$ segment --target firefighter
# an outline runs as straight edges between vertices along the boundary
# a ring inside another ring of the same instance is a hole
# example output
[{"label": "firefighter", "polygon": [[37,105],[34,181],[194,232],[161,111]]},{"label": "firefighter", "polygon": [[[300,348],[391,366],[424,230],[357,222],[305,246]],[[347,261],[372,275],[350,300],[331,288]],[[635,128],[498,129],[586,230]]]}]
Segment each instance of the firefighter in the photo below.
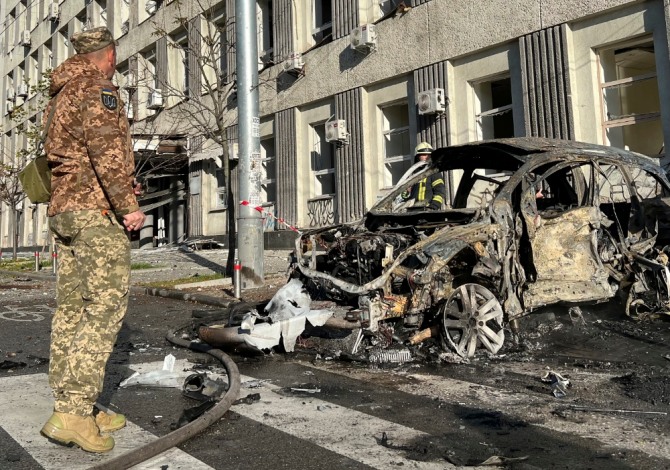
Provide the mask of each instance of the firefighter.
[{"label": "firefighter", "polygon": [[[438,210],[442,209],[446,199],[446,192],[445,185],[442,173],[438,172],[430,176],[425,177],[412,187],[407,193],[403,195],[406,200],[413,200],[413,208],[423,208],[431,210]],[[415,147],[415,163],[421,161],[428,161],[433,150],[432,146],[426,142],[422,142]]]}]

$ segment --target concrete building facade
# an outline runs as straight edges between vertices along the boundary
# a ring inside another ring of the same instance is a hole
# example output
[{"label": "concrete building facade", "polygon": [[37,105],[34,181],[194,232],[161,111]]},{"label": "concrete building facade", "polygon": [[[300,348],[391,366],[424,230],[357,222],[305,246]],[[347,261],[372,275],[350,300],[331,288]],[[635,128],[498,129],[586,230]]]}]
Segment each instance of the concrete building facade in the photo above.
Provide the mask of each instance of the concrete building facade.
[{"label": "concrete building facade", "polygon": [[[670,5],[661,0],[637,1],[615,0],[490,0],[483,2],[459,0],[257,0],[262,191],[258,202],[266,212],[302,228],[356,220],[395,184],[412,162],[414,145],[424,140],[437,147],[484,139],[528,135],[572,139],[626,148],[658,158],[665,165],[664,141],[670,138],[670,88],[670,59],[668,40]],[[149,195],[141,202],[152,220],[141,236],[142,247],[174,242],[190,237],[219,237],[227,232],[224,159],[232,161],[232,191],[236,194],[235,11],[235,1],[7,0],[0,5],[2,53],[0,72],[1,149],[6,160],[27,144],[19,123],[11,119],[12,108],[34,99],[22,84],[34,84],[44,71],[59,64],[73,52],[68,40],[71,34],[88,27],[107,25],[118,39],[118,80],[132,121],[138,162],[157,168],[148,177]],[[210,43],[202,32],[211,30],[221,52],[211,73],[221,77],[220,86],[230,87],[232,99],[225,111],[227,147],[221,146],[193,130],[179,108],[189,99],[204,99],[209,72],[195,67]],[[44,209],[25,203],[20,221],[20,241],[24,246],[41,245],[47,236]],[[0,215],[0,247],[10,247],[11,218],[5,206]],[[287,230],[268,215],[264,227],[270,234]],[[26,119],[37,122],[38,112]]]}]

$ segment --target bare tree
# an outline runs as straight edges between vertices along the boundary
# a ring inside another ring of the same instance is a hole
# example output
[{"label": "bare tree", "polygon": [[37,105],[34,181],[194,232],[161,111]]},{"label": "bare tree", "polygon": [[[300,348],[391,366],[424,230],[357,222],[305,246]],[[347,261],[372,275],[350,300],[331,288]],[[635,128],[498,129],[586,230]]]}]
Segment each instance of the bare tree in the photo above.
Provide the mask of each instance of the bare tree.
[{"label": "bare tree", "polygon": [[26,147],[20,149],[13,155],[9,153],[8,149],[3,148],[0,157],[0,203],[4,203],[10,209],[12,224],[12,237],[13,257],[16,261],[19,242],[19,230],[24,203],[26,196],[19,179],[19,173],[28,161],[36,157],[41,148],[42,131],[41,114],[49,100],[48,93],[51,73],[51,69],[47,69],[36,83],[32,85],[27,78],[25,82],[29,90],[29,99],[16,105],[9,116],[16,125],[17,134],[25,138]]},{"label": "bare tree", "polygon": [[[159,84],[164,98],[179,103],[170,109],[161,112],[161,119],[173,123],[172,127],[187,135],[193,140],[208,140],[220,147],[227,206],[227,227],[229,254],[226,269],[227,275],[232,275],[236,237],[235,221],[236,205],[233,199],[227,128],[235,123],[230,108],[235,106],[235,85],[225,66],[229,43],[230,22],[224,11],[216,9],[215,2],[208,0],[197,0],[193,2],[181,2],[177,0],[172,5],[177,11],[171,23],[161,25],[155,22],[155,36],[167,39],[168,51],[181,58],[183,77],[176,84],[166,80]],[[179,42],[179,37],[186,37]]]},{"label": "bare tree", "polygon": [[16,165],[15,159],[4,156],[3,161],[0,165],[0,202],[4,203],[9,208],[11,215],[13,259],[17,260],[17,249],[18,245],[20,217],[22,209],[23,202],[26,196],[20,183],[18,175],[23,166]]}]

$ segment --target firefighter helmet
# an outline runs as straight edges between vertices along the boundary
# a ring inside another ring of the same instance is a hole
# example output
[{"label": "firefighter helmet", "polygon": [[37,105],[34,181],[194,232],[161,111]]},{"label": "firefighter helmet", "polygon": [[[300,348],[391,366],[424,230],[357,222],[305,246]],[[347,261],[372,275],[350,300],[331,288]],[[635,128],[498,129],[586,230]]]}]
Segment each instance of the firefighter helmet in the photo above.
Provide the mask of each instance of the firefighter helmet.
[{"label": "firefighter helmet", "polygon": [[433,152],[433,148],[429,143],[425,142],[421,142],[416,146],[415,151],[415,155],[424,154],[429,154]]}]

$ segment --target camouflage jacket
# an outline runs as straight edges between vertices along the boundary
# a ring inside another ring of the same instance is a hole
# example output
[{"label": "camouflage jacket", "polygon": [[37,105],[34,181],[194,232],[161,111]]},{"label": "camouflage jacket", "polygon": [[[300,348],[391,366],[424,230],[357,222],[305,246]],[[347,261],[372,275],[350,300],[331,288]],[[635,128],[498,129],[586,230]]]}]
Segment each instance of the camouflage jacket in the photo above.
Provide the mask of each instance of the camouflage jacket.
[{"label": "camouflage jacket", "polygon": [[133,191],[134,160],[127,119],[117,89],[99,68],[83,57],[75,55],[64,62],[53,71],[49,93],[52,98],[43,115],[44,125],[51,108],[56,102],[56,108],[45,144],[45,148],[52,173],[52,193],[47,215],[51,216],[64,212],[95,209],[111,210],[118,215],[124,215],[140,209]]}]

